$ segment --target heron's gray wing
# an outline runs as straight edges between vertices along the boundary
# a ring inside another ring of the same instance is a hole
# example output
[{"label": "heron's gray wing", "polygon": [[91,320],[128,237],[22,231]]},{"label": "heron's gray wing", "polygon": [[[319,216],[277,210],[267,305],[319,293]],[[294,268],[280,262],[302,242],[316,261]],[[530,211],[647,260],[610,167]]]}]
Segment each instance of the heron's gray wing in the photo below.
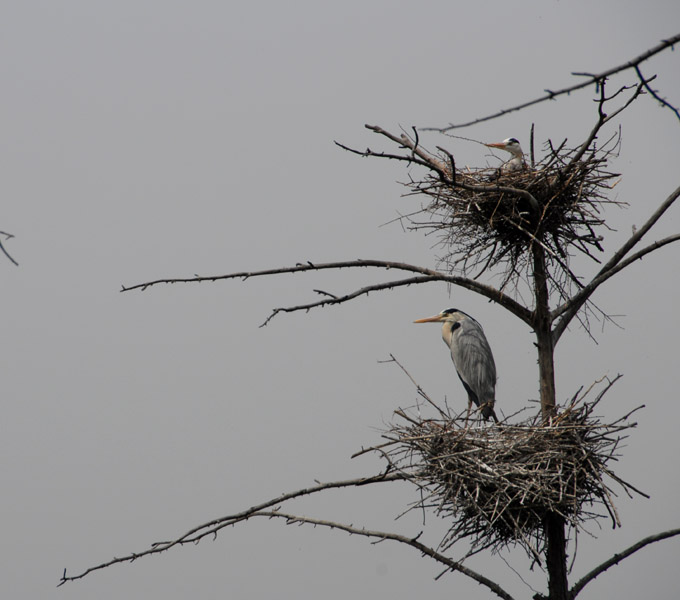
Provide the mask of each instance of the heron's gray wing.
[{"label": "heron's gray wing", "polygon": [[489,403],[493,405],[495,398],[496,370],[492,352],[481,327],[476,321],[468,319],[459,322],[452,332],[451,355],[457,371],[466,388],[471,390],[481,404]]}]

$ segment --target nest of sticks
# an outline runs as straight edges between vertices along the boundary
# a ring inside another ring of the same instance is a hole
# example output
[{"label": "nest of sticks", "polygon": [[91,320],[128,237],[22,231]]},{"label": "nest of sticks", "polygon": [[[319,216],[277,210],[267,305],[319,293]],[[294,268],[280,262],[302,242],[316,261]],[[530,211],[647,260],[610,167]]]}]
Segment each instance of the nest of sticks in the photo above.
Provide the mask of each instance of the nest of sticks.
[{"label": "nest of sticks", "polygon": [[604,424],[594,414],[593,410],[611,383],[590,403],[576,398],[547,426],[537,417],[512,425],[503,422],[498,426],[467,426],[462,419],[441,414],[439,419],[416,419],[398,410],[405,422],[393,425],[384,435],[389,441],[376,448],[389,462],[391,467],[400,471],[421,489],[420,499],[411,508],[432,509],[449,522],[450,526],[440,545],[445,550],[462,538],[471,543],[471,554],[487,548],[499,550],[508,545],[519,545],[540,563],[544,540],[543,527],[547,515],[560,514],[570,526],[579,531],[587,521],[609,515],[614,527],[620,526],[612,486],[616,484],[630,496],[632,492],[644,494],[614,474],[610,464],[617,460],[619,446],[627,436],[625,432],[637,424],[630,421],[632,412],[612,423]]},{"label": "nest of sticks", "polygon": [[[458,169],[448,152],[429,156],[429,160],[441,169],[429,171],[421,180],[411,180],[406,184],[411,194],[424,195],[430,199],[419,211],[409,216],[409,226],[413,229],[424,229],[439,234],[439,245],[445,250],[440,260],[448,269],[478,276],[489,267],[502,266],[509,281],[521,276],[530,264],[530,250],[533,244],[540,244],[556,278],[554,282],[564,291],[575,279],[569,268],[569,257],[578,252],[597,261],[596,254],[603,250],[597,229],[606,224],[602,215],[602,205],[619,203],[607,197],[619,175],[608,170],[607,165],[612,154],[618,152],[619,138],[618,134],[601,147],[590,147],[586,153],[579,148],[566,148],[564,143],[556,149],[547,141],[544,157],[534,165],[508,172],[502,168]],[[424,212],[428,218],[420,220],[418,216]]]},{"label": "nest of sticks", "polygon": [[620,131],[599,146],[594,137],[578,147],[567,147],[566,140],[556,148],[549,139],[545,144],[543,158],[534,163],[533,130],[529,163],[522,170],[510,171],[501,168],[459,168],[452,153],[440,146],[433,152],[423,146],[415,129],[412,135],[395,135],[378,126],[366,125],[368,129],[399,145],[401,153],[390,153],[368,149],[361,151],[339,144],[342,148],[360,155],[397,160],[425,167],[426,171],[418,178],[411,177],[404,185],[409,189],[406,196],[425,196],[429,199],[420,208],[403,217],[409,229],[418,229],[439,235],[438,246],[444,250],[438,261],[450,272],[457,271],[463,275],[478,277],[489,268],[500,266],[505,275],[505,283],[515,283],[532,269],[530,249],[539,243],[545,251],[549,276],[559,292],[566,296],[572,284],[580,285],[569,267],[569,258],[577,252],[599,262],[596,255],[603,250],[598,228],[606,225],[602,213],[604,204],[623,204],[607,197],[620,175],[608,169],[609,160],[619,153]]}]

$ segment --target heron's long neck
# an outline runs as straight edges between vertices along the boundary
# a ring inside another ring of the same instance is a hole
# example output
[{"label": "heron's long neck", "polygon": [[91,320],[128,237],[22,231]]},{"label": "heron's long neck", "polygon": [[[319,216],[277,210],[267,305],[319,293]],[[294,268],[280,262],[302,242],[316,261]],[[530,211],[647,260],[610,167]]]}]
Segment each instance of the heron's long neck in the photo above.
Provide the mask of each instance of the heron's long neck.
[{"label": "heron's long neck", "polygon": [[502,165],[502,170],[508,171],[512,171],[519,170],[523,168],[525,164],[524,158],[522,153],[516,154],[514,152],[512,157]]},{"label": "heron's long neck", "polygon": [[442,330],[442,338],[445,344],[450,347],[451,344],[452,334],[454,323],[447,321],[443,323]]}]

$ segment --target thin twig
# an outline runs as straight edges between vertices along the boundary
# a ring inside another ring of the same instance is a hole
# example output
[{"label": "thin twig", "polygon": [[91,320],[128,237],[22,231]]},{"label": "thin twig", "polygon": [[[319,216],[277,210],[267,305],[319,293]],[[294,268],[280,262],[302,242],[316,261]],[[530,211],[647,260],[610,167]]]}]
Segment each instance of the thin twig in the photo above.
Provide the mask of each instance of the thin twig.
[{"label": "thin twig", "polygon": [[637,74],[641,82],[643,82],[644,87],[649,94],[653,97],[663,106],[670,109],[676,116],[680,121],[680,111],[666,100],[658,95],[658,93],[649,86],[648,83],[652,79],[646,79],[643,75],[638,64],[635,68]]},{"label": "thin twig", "polygon": [[449,417],[448,413],[443,410],[427,395],[423,389],[415,380],[400,362],[390,352],[390,357],[392,361],[398,365],[400,369],[404,372],[416,388],[419,395],[423,398],[437,410],[442,418],[447,419]]}]

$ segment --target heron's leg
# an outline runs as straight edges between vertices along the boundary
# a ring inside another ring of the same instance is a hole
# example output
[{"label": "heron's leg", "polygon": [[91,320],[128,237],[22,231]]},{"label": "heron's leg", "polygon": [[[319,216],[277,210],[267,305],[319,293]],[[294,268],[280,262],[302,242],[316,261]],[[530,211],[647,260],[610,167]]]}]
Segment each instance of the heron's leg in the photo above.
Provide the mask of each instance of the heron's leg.
[{"label": "heron's leg", "polygon": [[470,397],[468,400],[468,406],[465,421],[465,425],[466,429],[468,425],[468,420],[470,415],[472,404],[472,400]]},{"label": "heron's leg", "polygon": [[492,409],[491,415],[496,425],[500,424],[499,423],[499,420],[496,415],[494,410]]},{"label": "heron's leg", "polygon": [[480,408],[481,414],[485,416],[485,422],[488,418],[485,413],[489,407],[490,409],[489,416],[491,416],[496,424],[498,424],[499,420],[496,415],[494,409],[494,402],[487,402]]}]

